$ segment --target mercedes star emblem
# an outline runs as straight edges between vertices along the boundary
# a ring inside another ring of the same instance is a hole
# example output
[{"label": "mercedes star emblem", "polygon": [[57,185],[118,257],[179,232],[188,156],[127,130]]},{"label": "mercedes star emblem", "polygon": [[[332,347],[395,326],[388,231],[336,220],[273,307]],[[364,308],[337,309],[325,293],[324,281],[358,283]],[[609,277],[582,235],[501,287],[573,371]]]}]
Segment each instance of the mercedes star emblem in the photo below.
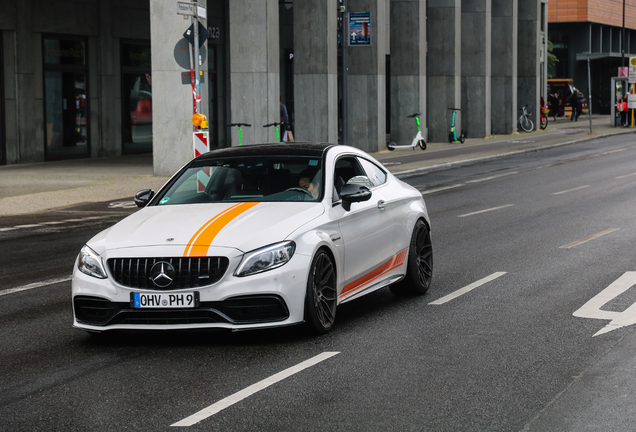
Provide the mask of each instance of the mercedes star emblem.
[{"label": "mercedes star emblem", "polygon": [[152,267],[150,271],[150,278],[156,287],[161,288],[166,288],[171,285],[175,276],[175,270],[173,266],[169,262],[163,261],[157,261]]}]

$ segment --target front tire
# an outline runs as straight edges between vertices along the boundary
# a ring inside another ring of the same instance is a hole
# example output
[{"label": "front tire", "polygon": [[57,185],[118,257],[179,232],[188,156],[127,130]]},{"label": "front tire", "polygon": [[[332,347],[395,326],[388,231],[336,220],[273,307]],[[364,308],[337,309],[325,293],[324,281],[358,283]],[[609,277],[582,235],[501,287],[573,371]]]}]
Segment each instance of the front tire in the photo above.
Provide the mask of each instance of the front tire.
[{"label": "front tire", "polygon": [[533,123],[529,118],[525,117],[524,117],[520,119],[519,123],[522,130],[526,132],[530,132],[532,131],[534,127]]},{"label": "front tire", "polygon": [[305,320],[310,330],[314,333],[321,334],[325,334],[331,330],[335,321],[337,301],[337,286],[336,269],[330,256],[323,250],[319,250],[312,262],[308,279],[305,302]]},{"label": "front tire", "polygon": [[395,147],[395,143],[394,142],[390,142],[386,144],[388,150],[393,151],[395,150],[394,145]]},{"label": "front tire", "polygon": [[392,292],[399,295],[404,294],[422,295],[426,293],[430,287],[432,282],[433,266],[433,256],[431,236],[429,228],[424,221],[420,219],[416,224],[411,239],[407,261],[407,269],[404,279],[390,287]]},{"label": "front tire", "polygon": [[426,142],[422,139],[423,140],[419,140],[418,144],[421,149],[422,150],[426,150],[427,146]]},{"label": "front tire", "polygon": [[541,130],[545,130],[546,129],[548,124],[548,120],[547,116],[543,116],[543,118],[541,120],[541,124],[540,126]]}]

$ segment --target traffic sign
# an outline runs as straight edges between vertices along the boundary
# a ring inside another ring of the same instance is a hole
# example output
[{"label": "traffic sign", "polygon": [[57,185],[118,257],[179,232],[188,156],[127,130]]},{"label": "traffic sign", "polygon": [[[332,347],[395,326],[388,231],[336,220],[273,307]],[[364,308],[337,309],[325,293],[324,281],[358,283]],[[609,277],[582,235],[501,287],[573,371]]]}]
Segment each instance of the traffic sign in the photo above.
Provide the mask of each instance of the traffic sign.
[{"label": "traffic sign", "polygon": [[[198,26],[199,48],[201,48],[208,38],[210,34],[205,26],[201,22],[197,20]],[[183,35],[186,40],[192,45],[194,45],[194,24],[190,24],[192,25],[186,30]]]},{"label": "traffic sign", "polygon": [[630,57],[629,64],[629,68],[628,81],[631,85],[631,83],[636,83],[636,57]]},{"label": "traffic sign", "polygon": [[204,153],[208,152],[208,132],[193,132],[193,143],[194,153],[195,157],[199,156]]},{"label": "traffic sign", "polygon": [[[178,41],[173,50],[174,58],[177,64],[184,69],[187,70],[188,77],[188,81],[182,84],[189,84],[190,66],[190,52],[194,49],[184,37]],[[199,50],[200,59],[201,63],[205,62],[207,58],[207,50]]]}]

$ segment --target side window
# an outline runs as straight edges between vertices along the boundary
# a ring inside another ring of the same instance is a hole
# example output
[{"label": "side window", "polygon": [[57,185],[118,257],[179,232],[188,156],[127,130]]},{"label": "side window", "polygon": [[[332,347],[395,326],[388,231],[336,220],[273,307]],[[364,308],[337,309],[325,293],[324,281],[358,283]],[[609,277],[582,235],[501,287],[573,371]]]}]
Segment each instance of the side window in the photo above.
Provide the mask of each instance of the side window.
[{"label": "side window", "polygon": [[343,157],[337,160],[334,169],[334,188],[338,195],[334,195],[333,199],[336,200],[339,198],[339,193],[343,186],[353,178],[366,175],[360,164],[356,158],[351,156],[352,157]]},{"label": "side window", "polygon": [[366,173],[366,176],[370,179],[374,186],[378,186],[385,183],[387,179],[387,175],[386,172],[374,163],[362,158],[358,158],[359,161]]}]

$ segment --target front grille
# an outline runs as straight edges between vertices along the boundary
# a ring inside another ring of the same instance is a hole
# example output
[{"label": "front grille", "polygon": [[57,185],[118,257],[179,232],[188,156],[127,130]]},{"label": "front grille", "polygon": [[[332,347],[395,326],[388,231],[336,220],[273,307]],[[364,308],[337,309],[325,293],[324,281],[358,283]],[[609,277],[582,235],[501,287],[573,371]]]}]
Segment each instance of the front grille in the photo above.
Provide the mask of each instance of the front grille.
[{"label": "front grille", "polygon": [[74,298],[75,316],[79,322],[90,325],[101,326],[121,324],[136,325],[167,325],[190,324],[222,323],[239,324],[251,324],[282,321],[289,317],[289,312],[282,298],[274,295],[256,295],[231,298],[221,302],[201,302],[198,308],[186,309],[139,309],[131,307],[130,303],[117,303],[96,297],[78,296]]},{"label": "front grille", "polygon": [[[229,264],[229,259],[225,257],[178,257],[176,258],[113,258],[108,260],[108,267],[113,278],[117,283],[126,287],[155,290],[172,290],[196,288],[213,284],[222,278]],[[168,286],[161,288],[155,285],[150,277],[150,272],[154,264],[161,261],[169,262],[174,268],[175,272],[173,280]]]}]

